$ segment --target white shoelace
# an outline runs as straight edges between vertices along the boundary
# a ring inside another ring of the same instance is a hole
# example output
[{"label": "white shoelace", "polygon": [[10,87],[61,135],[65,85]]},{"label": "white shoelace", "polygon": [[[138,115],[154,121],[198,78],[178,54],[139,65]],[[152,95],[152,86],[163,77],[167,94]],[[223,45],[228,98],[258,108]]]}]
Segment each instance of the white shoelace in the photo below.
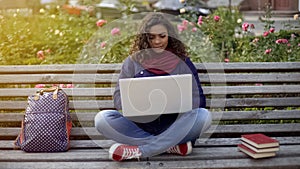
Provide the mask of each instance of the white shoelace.
[{"label": "white shoelace", "polygon": [[167,150],[167,153],[172,153],[181,154],[180,149],[179,151],[178,146],[174,146],[170,148]]},{"label": "white shoelace", "polygon": [[132,149],[134,148],[124,148],[123,155],[122,154],[123,159],[130,159],[137,158],[139,161],[139,159],[141,155],[141,153],[138,148]]}]

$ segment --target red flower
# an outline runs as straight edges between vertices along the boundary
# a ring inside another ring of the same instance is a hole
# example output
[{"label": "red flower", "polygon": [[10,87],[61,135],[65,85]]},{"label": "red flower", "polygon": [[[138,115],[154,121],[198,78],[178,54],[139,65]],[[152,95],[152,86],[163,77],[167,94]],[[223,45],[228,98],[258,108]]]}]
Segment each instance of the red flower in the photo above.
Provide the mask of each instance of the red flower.
[{"label": "red flower", "polygon": [[98,27],[102,27],[103,25],[107,23],[107,21],[102,19],[101,19],[97,21],[96,24]]},{"label": "red flower", "polygon": [[264,32],[263,35],[264,37],[268,36],[269,32]]},{"label": "red flower", "polygon": [[249,26],[249,23],[246,22],[242,24],[242,27],[243,31],[247,31]]},{"label": "red flower", "polygon": [[217,23],[220,19],[220,16],[216,16],[218,15],[214,16],[214,19]]},{"label": "red flower", "polygon": [[278,39],[274,42],[277,44],[281,44],[284,43],[284,44],[288,43],[288,40],[286,39]]},{"label": "red flower", "polygon": [[270,28],[269,32],[274,33],[275,32],[275,28]]},{"label": "red flower", "polygon": [[267,49],[266,51],[265,49],[265,54],[267,54],[271,53],[272,49]]}]

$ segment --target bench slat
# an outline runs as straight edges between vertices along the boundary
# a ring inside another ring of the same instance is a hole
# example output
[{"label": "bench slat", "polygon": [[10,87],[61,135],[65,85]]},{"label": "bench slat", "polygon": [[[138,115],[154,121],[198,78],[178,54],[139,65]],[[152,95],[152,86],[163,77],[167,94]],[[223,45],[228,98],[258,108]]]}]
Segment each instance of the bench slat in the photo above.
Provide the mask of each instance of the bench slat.
[{"label": "bench slat", "polygon": [[[79,161],[77,160],[84,161],[108,161],[108,149],[79,150],[74,150],[72,149],[65,153],[47,153],[49,154],[41,153],[30,153],[25,156],[21,150],[16,151],[12,151],[6,150],[1,151],[0,161],[9,161],[13,162],[24,161],[35,161],[39,162],[46,161],[52,162],[63,161]],[[247,156],[241,152],[238,151],[236,146],[232,147],[202,147],[193,149],[193,153],[183,159],[179,156],[174,155],[164,154],[158,157],[156,155],[148,159],[151,161],[157,161],[166,160],[164,161],[173,160],[196,160],[223,159],[227,159],[231,158],[235,159],[242,158],[246,158]],[[287,157],[292,154],[296,156],[300,157],[300,152],[296,150],[300,150],[300,145],[288,146],[283,145],[277,153],[277,157]]]},{"label": "bench slat", "polygon": [[149,169],[151,168],[155,169],[164,167],[165,168],[170,168],[174,169],[181,168],[192,169],[199,168],[200,165],[204,169],[220,169],[225,168],[238,169],[241,165],[245,168],[250,168],[254,169],[263,168],[270,168],[274,167],[278,168],[299,169],[298,161],[300,160],[300,157],[290,157],[288,158],[273,158],[265,160],[256,160],[256,161],[249,159],[235,159],[213,160],[206,160],[200,161],[196,160],[176,162],[177,161],[156,162],[148,163],[150,162],[119,163],[103,161],[105,162],[58,162],[54,163],[42,162],[4,162],[0,163],[6,168],[8,167],[11,169],[18,169],[22,168],[35,169],[45,168],[52,169],[60,169],[64,168],[74,169],[78,169],[78,166],[81,166],[83,168],[95,169],[104,168],[109,169],[124,168],[122,169],[129,168],[145,168]]},{"label": "bench slat", "polygon": [[[209,134],[236,134],[261,132],[262,133],[282,133],[299,132],[300,124],[300,123],[286,123],[282,124],[248,124],[226,125],[212,125],[210,129],[205,133]],[[104,139],[104,137],[93,127],[76,127],[72,128],[71,136],[77,137],[82,136],[88,136],[99,139]],[[1,136],[5,137],[10,136],[15,137],[19,134],[20,128],[0,128],[0,130]]]},{"label": "bench slat", "polygon": [[[109,148],[112,144],[116,143],[115,141],[111,140],[71,140],[70,144],[70,148],[73,149],[96,149],[100,147],[105,148]],[[235,146],[240,143],[241,143],[241,139],[239,138],[211,138],[207,139],[198,139],[195,144],[195,146],[200,147],[210,147],[214,146],[218,147],[225,146]],[[284,145],[300,145],[300,137],[271,137],[278,140],[281,146]],[[13,149],[14,147],[14,141],[8,140],[1,140],[0,143],[0,149]]]},{"label": "bench slat", "polygon": [[[48,84],[54,83],[59,84],[73,84],[71,83],[80,84],[111,84],[117,82],[118,74],[117,73],[113,74],[27,74],[5,75],[0,75],[0,84],[33,84],[37,83]],[[212,73],[208,74],[198,74],[202,84],[203,83],[247,83],[288,83],[295,82],[300,83],[300,73],[288,73],[290,74],[282,73],[273,73],[265,74],[261,73],[249,74],[245,74],[241,73],[237,74],[219,74]]]},{"label": "bench slat", "polygon": [[[34,162],[30,161],[26,162],[21,161],[7,162],[2,162],[1,165],[5,168],[15,169],[24,168],[51,168],[55,169],[66,168],[83,168],[95,169],[104,168],[108,169],[125,168],[151,168],[155,169],[160,168],[170,168],[174,169],[181,168],[192,169],[199,168],[199,166],[204,169],[213,169],[229,168],[236,169],[242,166],[245,168],[283,168],[298,169],[300,157],[299,156],[289,157],[276,157],[264,159],[256,160],[250,158],[240,152],[238,152],[242,157],[238,158],[208,159],[197,159],[190,159],[188,155],[186,158],[181,158],[179,163],[178,160],[179,157],[173,156],[169,156],[167,160],[163,159],[159,159],[156,161],[146,161],[146,160],[130,162],[124,162],[120,163],[111,161],[103,160],[98,160],[102,157],[96,153],[86,153],[91,155],[92,160],[77,160],[62,161],[58,160],[54,162]],[[73,155],[81,156],[83,159],[87,159],[86,154],[80,155],[80,152]],[[73,157],[71,152],[65,154],[65,156],[69,156]],[[202,153],[204,157],[207,154]],[[228,152],[235,151],[233,150]],[[53,154],[53,156],[57,154]]]},{"label": "bench slat", "polygon": [[121,64],[87,64],[89,65],[81,64],[77,64],[73,65],[69,64],[59,64],[57,65],[29,65],[23,66],[25,65],[19,65],[1,66],[0,69],[0,74],[21,74],[23,73],[27,74],[52,73],[103,73],[113,73],[119,71],[121,67]]},{"label": "bench slat", "polygon": [[[287,97],[285,98],[245,98],[221,99],[207,99],[207,107],[210,108],[221,108],[228,107],[226,108],[243,107],[280,107],[295,106],[299,106],[300,98],[300,97]],[[74,101],[70,101],[70,105],[69,105],[71,110],[75,109],[78,110],[93,110],[108,109],[112,109],[114,108],[112,100],[78,100]],[[27,104],[27,101],[0,101],[0,109],[11,110],[24,110]]]},{"label": "bench slat", "polygon": [[287,72],[291,72],[295,71],[299,72],[300,68],[300,62],[271,62],[273,63],[267,62],[247,62],[239,63],[241,62],[237,62],[233,63],[196,63],[195,66],[199,71],[203,71],[206,70],[209,72],[213,72],[215,71],[220,72],[224,71],[225,72],[277,72],[282,71]]},{"label": "bench slat", "polygon": [[8,167],[11,169],[18,169],[22,168],[35,169],[45,168],[52,169],[60,169],[64,168],[74,169],[78,169],[78,166],[81,166],[83,168],[95,169],[99,169],[99,167],[107,169],[113,169],[120,168],[124,169],[129,168],[148,168],[146,169],[169,168],[175,169],[179,168],[192,169],[199,168],[200,165],[202,169],[221,169],[226,168],[237,169],[241,167],[255,169],[267,168],[271,168],[275,167],[278,168],[299,169],[298,161],[300,160],[300,157],[290,157],[288,158],[273,158],[265,160],[265,159],[261,160],[241,159],[235,159],[213,160],[200,160],[180,161],[180,163],[177,161],[154,162],[148,163],[150,162],[144,162],[124,163],[106,162],[108,161],[100,162],[54,162],[56,163],[40,162],[5,162],[1,163],[4,167]]},{"label": "bench slat", "polygon": [[[258,111],[228,111],[212,112],[213,118],[213,120],[256,120],[261,119],[259,120],[263,120],[290,119],[300,119],[300,110],[262,110]],[[75,123],[75,121],[88,122],[93,122],[95,117],[98,112],[77,112],[75,113],[71,113],[72,119]],[[0,113],[0,122],[21,122],[24,116],[24,113]]]},{"label": "bench slat", "polygon": [[[203,90],[206,96],[207,95],[211,95],[234,94],[238,94],[236,95],[245,94],[278,94],[282,93],[283,94],[288,94],[286,93],[292,94],[292,93],[296,94],[300,93],[300,89],[299,85],[266,85],[264,86],[203,86]],[[83,97],[104,96],[112,96],[114,91],[114,88],[71,88],[73,89],[67,88],[62,89],[66,92],[68,96],[73,97]],[[35,93],[35,92],[40,89],[34,88],[0,88],[0,97],[26,97]]]},{"label": "bench slat", "polygon": [[[20,65],[0,66],[0,74],[13,73],[70,73],[75,72],[85,73],[104,72],[115,72],[121,70],[121,63],[116,63],[112,64],[78,64],[72,65],[68,64],[50,65]],[[274,62],[270,64],[270,62],[249,62],[241,63],[237,62],[235,63],[195,63],[195,67],[200,71],[224,71],[229,72],[260,71],[264,71],[268,72],[275,71],[299,71],[300,67],[300,62]]]}]

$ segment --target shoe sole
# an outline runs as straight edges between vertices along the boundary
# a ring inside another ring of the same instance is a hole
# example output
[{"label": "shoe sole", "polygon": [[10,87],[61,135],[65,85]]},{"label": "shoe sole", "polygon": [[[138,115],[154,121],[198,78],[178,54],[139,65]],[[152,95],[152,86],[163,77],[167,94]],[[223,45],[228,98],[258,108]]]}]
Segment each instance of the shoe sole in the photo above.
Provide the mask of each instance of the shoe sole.
[{"label": "shoe sole", "polygon": [[192,144],[190,140],[188,143],[187,141],[187,145],[188,149],[187,147],[188,150],[186,154],[184,155],[188,155],[192,153]]}]

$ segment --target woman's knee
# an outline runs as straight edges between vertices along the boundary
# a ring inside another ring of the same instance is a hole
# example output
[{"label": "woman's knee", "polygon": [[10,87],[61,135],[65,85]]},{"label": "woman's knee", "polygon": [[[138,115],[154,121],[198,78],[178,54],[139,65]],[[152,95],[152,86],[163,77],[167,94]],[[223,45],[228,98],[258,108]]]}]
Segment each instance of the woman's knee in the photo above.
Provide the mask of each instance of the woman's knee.
[{"label": "woman's knee", "polygon": [[200,120],[204,125],[203,124],[203,129],[206,130],[211,126],[212,122],[212,116],[211,112],[204,108],[199,108],[198,113],[199,113],[198,115],[199,119],[197,120]]},{"label": "woman's knee", "polygon": [[109,117],[111,117],[115,115],[117,111],[113,110],[103,110],[98,113],[97,114],[94,119],[94,122],[96,123],[94,123],[97,130],[100,131],[102,130],[100,129],[106,128],[106,125],[109,124]]},{"label": "woman's knee", "polygon": [[200,108],[197,110],[198,114],[198,120],[205,123],[205,126],[210,126],[212,122],[212,116],[211,112],[204,108]]}]

